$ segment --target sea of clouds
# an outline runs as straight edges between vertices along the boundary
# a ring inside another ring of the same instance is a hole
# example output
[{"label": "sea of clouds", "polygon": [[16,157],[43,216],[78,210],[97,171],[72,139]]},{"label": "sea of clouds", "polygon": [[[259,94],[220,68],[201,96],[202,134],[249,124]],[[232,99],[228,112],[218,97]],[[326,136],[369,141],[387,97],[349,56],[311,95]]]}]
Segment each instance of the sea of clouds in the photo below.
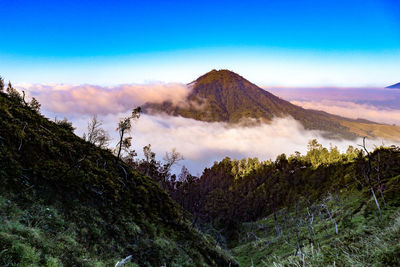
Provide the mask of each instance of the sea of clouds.
[{"label": "sea of clouds", "polygon": [[400,90],[383,88],[277,88],[266,88],[270,91],[295,104],[303,107],[309,109],[323,110],[329,113],[356,119],[361,118],[381,123],[393,124],[400,125]]},{"label": "sea of clouds", "polygon": [[[275,159],[277,155],[284,153],[288,155],[298,151],[304,154],[307,149],[308,141],[315,138],[326,147],[336,146],[343,151],[350,145],[357,146],[362,140],[330,140],[322,137],[321,132],[305,130],[301,124],[291,118],[276,118],[269,124],[255,124],[229,125],[225,123],[208,123],[180,117],[174,117],[163,114],[157,115],[151,115],[143,114],[135,124],[132,130],[133,146],[141,158],[144,145],[151,144],[154,152],[158,155],[158,159],[162,159],[163,155],[174,148],[186,158],[174,170],[179,173],[180,166],[185,165],[194,175],[200,175],[203,169],[212,165],[214,161],[218,161],[227,156],[238,159],[250,157],[257,157],[262,160]],[[80,136],[87,131],[87,124],[91,117],[96,114],[103,123],[103,128],[108,131],[113,140],[111,147],[115,146],[117,138],[116,129],[119,119],[129,115],[132,109],[147,102],[153,102],[160,103],[165,100],[178,104],[184,100],[191,90],[185,85],[176,83],[172,84],[130,84],[108,87],[88,85],[63,85],[21,84],[18,88],[37,98],[42,105],[42,113],[49,118],[66,118],[71,121],[76,129],[75,133]],[[380,122],[400,125],[400,108],[392,98],[400,97],[400,91],[388,93],[384,96],[382,89],[340,89],[302,89],[286,89],[269,90],[277,95],[303,107],[317,109],[352,118],[362,118]],[[370,148],[375,145],[392,144],[385,140],[371,140],[368,144]],[[378,96],[369,102],[365,96],[367,90],[367,95]]]}]

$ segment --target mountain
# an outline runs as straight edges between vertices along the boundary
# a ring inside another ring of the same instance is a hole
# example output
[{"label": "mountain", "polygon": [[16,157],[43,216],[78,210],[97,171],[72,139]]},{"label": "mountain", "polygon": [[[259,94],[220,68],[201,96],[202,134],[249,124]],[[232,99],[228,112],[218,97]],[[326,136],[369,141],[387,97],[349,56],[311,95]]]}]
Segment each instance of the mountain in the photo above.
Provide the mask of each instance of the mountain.
[{"label": "mountain", "polygon": [[257,86],[236,73],[226,70],[212,70],[188,85],[192,88],[192,89],[185,102],[175,106],[171,101],[166,101],[162,103],[147,103],[143,106],[143,110],[148,113],[158,113],[163,112],[175,116],[180,116],[208,122],[221,122],[238,123],[247,118],[251,118],[261,121],[269,122],[275,117],[285,117],[290,116],[301,123],[306,129],[324,131],[324,135],[330,137],[353,139],[359,136],[378,137],[383,137],[391,139],[400,139],[400,128],[393,126],[380,124],[364,120],[358,120],[350,119],[334,115],[321,111],[304,109],[280,98]]},{"label": "mountain", "polygon": [[159,185],[150,178],[134,170],[128,165],[114,156],[109,150],[102,149],[73,134],[73,126],[66,121],[51,122],[22,102],[22,98],[14,97],[0,92],[0,266],[114,266],[116,262],[130,255],[135,266],[238,266],[235,262],[225,255],[212,238],[205,236],[193,227],[187,212],[177,205]]},{"label": "mountain", "polygon": [[394,84],[390,86],[389,86],[385,88],[396,89],[400,89],[400,83],[395,83],[397,84]]}]

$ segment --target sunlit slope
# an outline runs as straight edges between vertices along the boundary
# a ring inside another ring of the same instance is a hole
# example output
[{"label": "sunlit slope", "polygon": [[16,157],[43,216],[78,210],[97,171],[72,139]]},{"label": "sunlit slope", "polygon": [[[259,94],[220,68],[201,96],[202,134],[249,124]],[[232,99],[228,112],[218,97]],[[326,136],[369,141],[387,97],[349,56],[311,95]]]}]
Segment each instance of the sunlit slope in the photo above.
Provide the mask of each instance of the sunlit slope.
[{"label": "sunlit slope", "polygon": [[[383,217],[381,222],[373,199],[369,195],[358,192],[351,193],[347,191],[335,196],[329,195],[324,201],[306,205],[298,204],[298,210],[281,209],[275,214],[258,221],[242,224],[240,235],[241,239],[238,245],[231,251],[242,266],[275,266],[279,267],[292,266],[400,266],[400,248],[399,244],[400,222],[398,203],[391,199],[383,209]],[[399,176],[392,178],[398,182]]]},{"label": "sunlit slope", "polygon": [[348,130],[360,136],[364,136],[372,138],[381,138],[396,141],[400,141],[400,127],[392,125],[387,125],[371,123],[358,123],[347,120],[342,120],[341,124],[350,129]]}]

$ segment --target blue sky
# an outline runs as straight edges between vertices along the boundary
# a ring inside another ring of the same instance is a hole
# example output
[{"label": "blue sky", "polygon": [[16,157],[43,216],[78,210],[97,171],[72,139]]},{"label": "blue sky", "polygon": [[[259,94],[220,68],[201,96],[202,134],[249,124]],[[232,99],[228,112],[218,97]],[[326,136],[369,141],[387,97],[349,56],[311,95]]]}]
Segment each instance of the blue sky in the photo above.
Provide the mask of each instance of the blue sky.
[{"label": "blue sky", "polygon": [[0,20],[2,40],[0,44],[0,75],[17,82],[40,83],[50,82],[110,84],[159,81],[172,82],[189,82],[212,68],[225,68],[233,70],[262,85],[303,86],[381,86],[400,81],[400,0],[354,0],[318,1],[314,0],[294,1],[273,0],[267,1],[106,1],[41,1],[1,0],[0,5]]}]

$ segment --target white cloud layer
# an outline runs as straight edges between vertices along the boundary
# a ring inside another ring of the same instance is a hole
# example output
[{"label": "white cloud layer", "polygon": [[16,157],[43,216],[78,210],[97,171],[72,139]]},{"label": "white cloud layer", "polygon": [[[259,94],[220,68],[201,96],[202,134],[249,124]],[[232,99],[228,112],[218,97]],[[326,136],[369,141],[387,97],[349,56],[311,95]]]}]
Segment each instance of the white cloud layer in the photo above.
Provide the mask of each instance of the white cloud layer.
[{"label": "white cloud layer", "polygon": [[18,89],[25,89],[32,96],[36,97],[40,103],[44,104],[44,108],[53,112],[73,115],[80,114],[113,114],[129,110],[148,101],[159,103],[166,100],[172,101],[174,103],[178,103],[186,97],[190,90],[186,85],[174,83],[168,84],[159,83],[157,84],[147,84],[143,85],[131,84],[122,85],[110,87],[104,87],[92,85],[73,85],[57,84],[51,85],[31,84],[22,84],[18,85]]},{"label": "white cloud layer", "polygon": [[[231,126],[225,123],[208,123],[180,117],[175,117],[164,115],[143,115],[134,126],[132,133],[134,149],[142,156],[142,148],[149,143],[160,159],[164,156],[165,152],[170,151],[174,148],[184,156],[185,160],[180,163],[188,167],[194,174],[199,175],[205,167],[210,167],[214,161],[218,161],[227,156],[238,159],[250,157],[257,157],[261,160],[275,159],[277,155],[284,153],[288,155],[292,154],[296,151],[306,153],[308,141],[315,138],[326,147],[334,145],[344,152],[349,145],[357,146],[362,143],[361,139],[352,141],[346,140],[330,140],[322,137],[321,132],[305,130],[298,122],[291,118],[284,118],[274,119],[271,124],[261,124],[251,127]],[[128,114],[110,114],[99,118],[104,121],[104,127],[116,141],[116,133],[115,129],[119,118]],[[77,128],[77,132],[80,136],[85,129],[89,116],[73,118],[72,121]],[[392,144],[383,140],[372,140],[367,143],[371,149],[373,145]],[[178,165],[176,171],[181,170]]]},{"label": "white cloud layer", "polygon": [[[186,158],[183,163],[196,175],[200,174],[204,168],[212,165],[214,161],[218,161],[226,156],[239,159],[247,157],[257,157],[261,160],[274,159],[281,153],[292,154],[297,151],[305,154],[308,141],[316,137],[325,147],[329,147],[331,143],[343,151],[350,145],[356,146],[361,140],[350,141],[338,140],[329,140],[322,137],[321,132],[305,130],[298,122],[291,118],[275,119],[269,124],[261,124],[249,127],[227,125],[226,123],[208,123],[180,117],[143,115],[134,126],[132,132],[134,149],[141,155],[143,146],[150,144],[161,160],[164,153],[174,148]],[[30,96],[34,96],[41,102],[43,114],[51,118],[57,117],[61,118],[66,117],[77,127],[76,133],[80,136],[86,131],[86,127],[91,115],[98,114],[100,119],[104,122],[103,126],[116,141],[117,137],[116,128],[120,118],[128,115],[133,108],[148,101],[157,102],[168,100],[178,103],[186,97],[190,90],[187,86],[180,84],[123,85],[111,87],[104,87],[89,85],[31,85],[25,84],[17,87],[25,90]],[[400,124],[400,109],[386,109],[370,103],[358,104],[354,103],[352,99],[358,99],[357,94],[352,98],[350,94],[346,94],[346,99],[333,99],[329,100],[319,99],[293,99],[298,104],[308,108],[318,109],[344,116],[356,118],[360,117],[376,121]],[[371,146],[391,143],[380,140],[367,142]]]}]

